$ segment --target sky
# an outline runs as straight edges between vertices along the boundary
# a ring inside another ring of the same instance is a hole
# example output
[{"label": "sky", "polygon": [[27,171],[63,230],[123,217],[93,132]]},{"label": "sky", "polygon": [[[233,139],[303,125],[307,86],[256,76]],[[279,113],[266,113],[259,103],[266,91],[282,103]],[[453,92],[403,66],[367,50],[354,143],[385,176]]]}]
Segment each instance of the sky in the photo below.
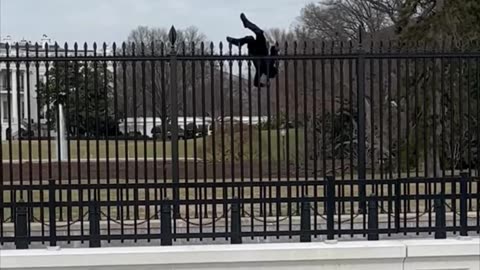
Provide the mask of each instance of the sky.
[{"label": "sky", "polygon": [[215,42],[224,41],[227,35],[238,36],[249,34],[248,30],[244,29],[239,18],[241,12],[264,29],[276,27],[281,28],[290,28],[300,13],[301,8],[313,0],[0,0],[1,6],[0,19],[2,40],[9,34],[14,42],[24,39],[34,42],[41,41],[42,35],[46,34],[49,38],[60,43],[69,42],[123,42],[128,36],[129,32],[139,26],[160,27],[170,28],[172,24],[178,29],[194,25],[209,38],[207,39]]}]

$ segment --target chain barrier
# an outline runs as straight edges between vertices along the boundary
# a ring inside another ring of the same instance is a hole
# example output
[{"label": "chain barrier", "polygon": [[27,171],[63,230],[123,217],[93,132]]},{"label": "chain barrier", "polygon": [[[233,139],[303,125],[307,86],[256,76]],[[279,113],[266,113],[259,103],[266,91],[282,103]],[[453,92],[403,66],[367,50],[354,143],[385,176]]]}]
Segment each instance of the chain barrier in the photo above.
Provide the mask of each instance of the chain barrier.
[{"label": "chain barrier", "polygon": [[[424,216],[429,213],[432,213],[432,211],[434,208],[434,206],[432,206],[429,210],[425,210],[424,212],[417,216],[417,215],[413,217],[407,218],[402,219],[404,220],[413,220]],[[387,211],[382,207],[380,207],[380,211],[381,210],[386,213],[389,212]],[[387,214],[390,216],[394,218],[396,218],[396,216],[392,214]]]},{"label": "chain barrier", "polygon": [[208,226],[214,224],[215,224],[222,219],[225,218],[226,214],[230,212],[231,211],[231,207],[229,207],[226,212],[224,212],[221,216],[216,218],[215,220],[205,223],[201,223],[192,222],[189,220],[180,216],[180,220],[181,220],[191,225],[196,226]]},{"label": "chain barrier", "polygon": [[7,223],[13,221],[12,217],[11,216],[3,220],[4,223]]},{"label": "chain barrier", "polygon": [[[89,213],[89,211],[86,211],[83,216],[76,220],[66,224],[62,225],[57,225],[56,228],[60,228],[69,227],[79,222],[84,220],[84,219]],[[36,222],[48,227],[50,226],[50,223],[45,222],[35,217],[33,217],[33,220],[36,221]]]},{"label": "chain barrier", "polygon": [[[334,220],[334,223],[339,224],[343,224],[350,221],[354,220],[361,215],[363,215],[360,213],[356,213],[353,217],[343,220],[342,219],[339,223],[337,220]],[[318,213],[318,211],[314,208],[316,207],[311,206],[311,208],[314,212],[315,215],[318,216],[324,220],[327,221],[327,217],[325,215]]]},{"label": "chain barrier", "polygon": [[[453,207],[447,203],[445,201],[445,206],[449,209],[454,213],[459,216],[461,216],[461,212],[454,211]],[[467,218],[470,219],[474,219],[476,220],[480,218],[480,216],[475,217],[469,216],[468,215],[468,210],[467,213]]]},{"label": "chain barrier", "polygon": [[251,218],[252,218],[257,221],[269,224],[276,224],[280,222],[282,222],[294,216],[297,216],[299,214],[298,209],[296,212],[292,213],[292,215],[284,217],[284,218],[273,221],[268,221],[265,219],[258,218],[253,215],[247,211],[245,210],[243,210],[245,214]]},{"label": "chain barrier", "polygon": [[107,214],[106,214],[102,211],[100,211],[100,214],[108,220],[119,225],[130,227],[140,226],[156,218],[160,212],[160,211],[157,212],[147,219],[146,219],[141,222],[137,223],[137,220],[134,221],[134,223],[127,223],[122,221],[124,220],[117,220],[112,218]]}]

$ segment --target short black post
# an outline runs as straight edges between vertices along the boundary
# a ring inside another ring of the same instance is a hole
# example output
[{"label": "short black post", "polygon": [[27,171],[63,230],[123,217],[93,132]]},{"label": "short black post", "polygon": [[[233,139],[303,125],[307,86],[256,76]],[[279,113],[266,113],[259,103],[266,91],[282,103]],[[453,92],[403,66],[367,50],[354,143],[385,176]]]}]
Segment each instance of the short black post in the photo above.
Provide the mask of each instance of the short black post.
[{"label": "short black post", "polygon": [[371,241],[379,240],[378,225],[378,204],[375,195],[371,195],[368,202],[368,240]]},{"label": "short black post", "polygon": [[101,247],[100,232],[100,211],[98,202],[95,200],[89,203],[89,247],[94,248]]},{"label": "short black post", "polygon": [[165,202],[161,205],[161,245],[164,246],[171,246],[172,244],[172,214],[171,207],[172,207],[171,203]]},{"label": "short black post", "polygon": [[467,181],[469,177],[467,173],[463,173],[461,174],[460,185],[460,190],[461,194],[460,199],[460,236],[468,236],[468,211],[467,204],[468,198]]},{"label": "short black post", "polygon": [[16,209],[15,226],[15,241],[16,249],[28,249],[28,225],[27,208],[24,202],[22,201],[17,205]]},{"label": "short black post", "polygon": [[48,187],[49,191],[49,200],[48,204],[49,208],[49,230],[50,246],[56,246],[56,193],[56,185],[55,180],[51,179],[50,178]]},{"label": "short black post", "polygon": [[301,227],[300,242],[311,242],[311,221],[310,206],[310,202],[306,201],[302,201],[301,214]]},{"label": "short black post", "polygon": [[240,203],[236,200],[232,203],[231,208],[231,244],[240,244],[242,243],[241,230],[241,218]]},{"label": "short black post", "polygon": [[327,210],[327,240],[333,240],[334,238],[334,225],[335,203],[335,177],[333,176],[327,176],[327,200],[326,204]]},{"label": "short black post", "polygon": [[446,239],[446,227],[445,206],[445,199],[442,194],[440,198],[436,198],[434,202],[435,212],[435,236],[434,234],[435,239]]}]

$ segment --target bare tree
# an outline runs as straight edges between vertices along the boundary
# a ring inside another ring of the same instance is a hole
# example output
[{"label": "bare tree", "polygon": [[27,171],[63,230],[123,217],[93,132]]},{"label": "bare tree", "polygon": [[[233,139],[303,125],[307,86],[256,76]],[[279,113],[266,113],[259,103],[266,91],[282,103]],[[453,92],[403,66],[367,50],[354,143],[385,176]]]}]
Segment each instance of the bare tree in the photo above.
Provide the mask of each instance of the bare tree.
[{"label": "bare tree", "polygon": [[349,0],[325,0],[317,4],[312,3],[303,8],[299,17],[297,27],[304,32],[311,38],[319,40],[356,40],[358,36],[358,30],[361,26],[369,33],[374,33],[379,31],[390,24],[390,20],[386,13],[382,10],[375,8],[369,1]]},{"label": "bare tree", "polygon": [[[140,116],[152,116],[169,118],[170,112],[170,67],[167,61],[143,61],[139,62],[119,63],[118,84],[121,88],[118,93],[122,95],[122,108],[126,109],[125,114],[131,117],[135,115]],[[167,30],[163,28],[152,28],[141,26],[131,32],[125,44],[125,48],[120,48],[117,53],[131,55],[145,55],[168,56],[171,52]],[[192,101],[193,90],[201,91],[201,68],[199,64],[192,62],[191,64],[179,63],[177,67],[177,83],[179,91],[178,95],[180,114],[192,114],[192,103],[184,104],[184,100]],[[211,50],[205,46],[206,36],[193,26],[177,32],[177,41],[173,49],[178,55],[189,54],[187,55],[206,53]],[[209,81],[209,72],[205,72],[204,77]],[[181,95],[189,95],[188,98]],[[211,68],[208,64],[206,68]]]}]

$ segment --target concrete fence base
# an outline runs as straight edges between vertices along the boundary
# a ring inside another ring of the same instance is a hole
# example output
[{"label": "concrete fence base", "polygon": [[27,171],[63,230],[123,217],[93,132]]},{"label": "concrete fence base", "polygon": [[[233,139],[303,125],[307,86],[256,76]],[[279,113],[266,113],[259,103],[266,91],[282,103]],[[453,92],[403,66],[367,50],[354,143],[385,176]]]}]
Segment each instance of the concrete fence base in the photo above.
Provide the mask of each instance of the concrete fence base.
[{"label": "concrete fence base", "polygon": [[419,269],[440,270],[450,269],[475,270],[480,270],[480,238],[457,238],[459,239],[435,240],[374,241],[306,243],[225,245],[193,246],[109,248],[87,249],[67,249],[53,248],[37,250],[8,250],[0,251],[0,269],[5,270],[12,269],[68,269],[117,270],[136,269],[140,270],[161,269],[273,269],[294,269],[377,270],[415,270]]}]

